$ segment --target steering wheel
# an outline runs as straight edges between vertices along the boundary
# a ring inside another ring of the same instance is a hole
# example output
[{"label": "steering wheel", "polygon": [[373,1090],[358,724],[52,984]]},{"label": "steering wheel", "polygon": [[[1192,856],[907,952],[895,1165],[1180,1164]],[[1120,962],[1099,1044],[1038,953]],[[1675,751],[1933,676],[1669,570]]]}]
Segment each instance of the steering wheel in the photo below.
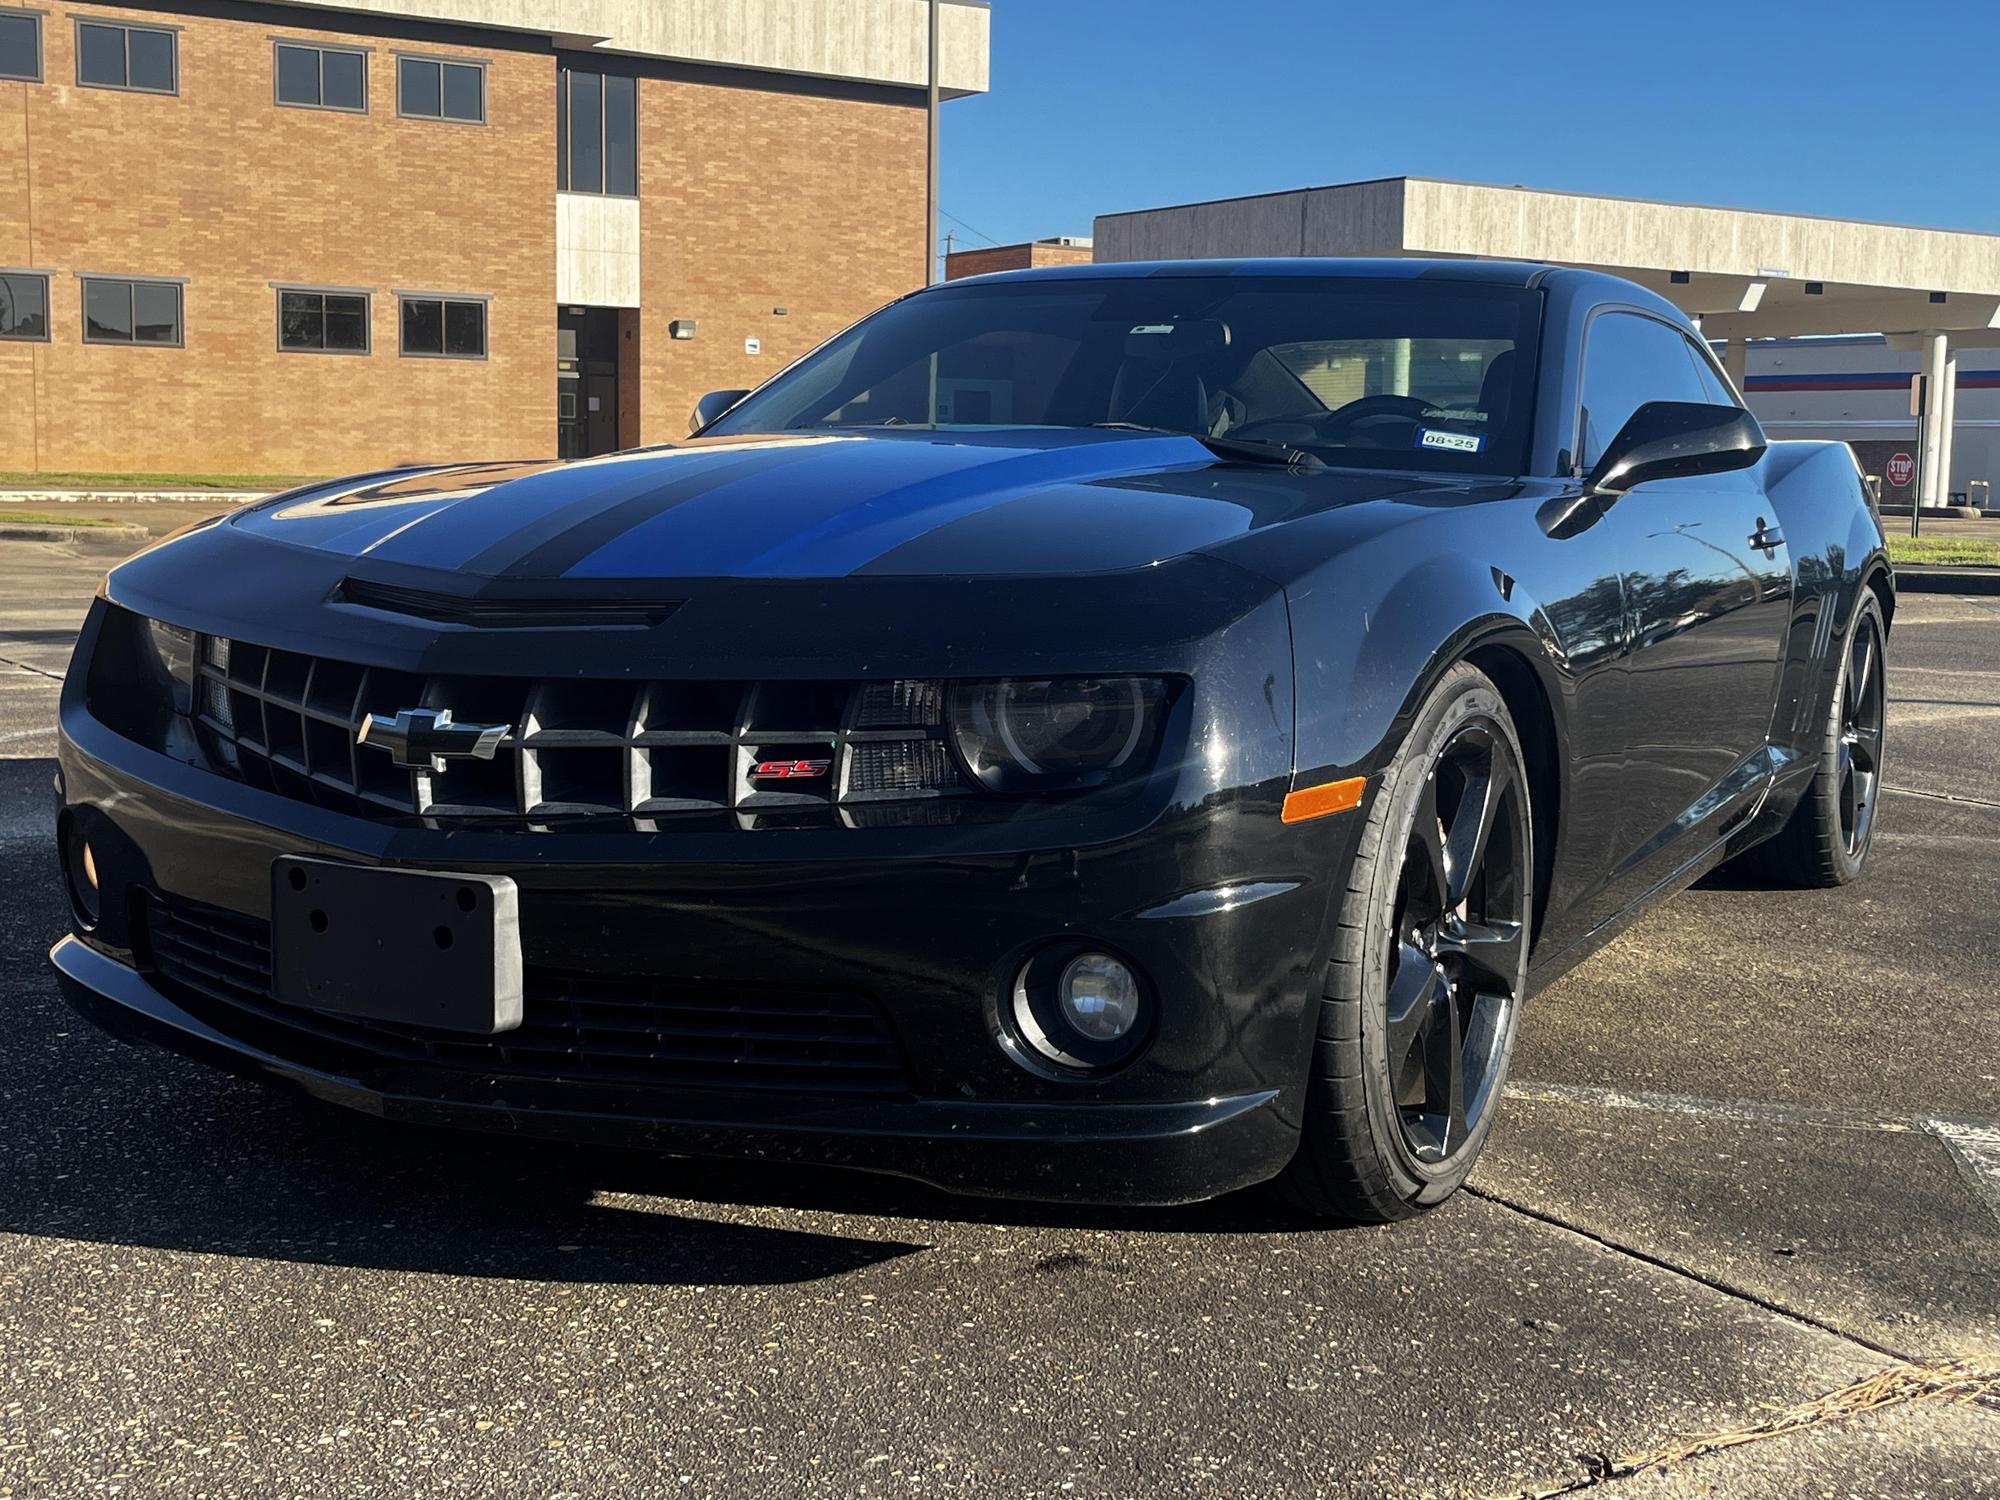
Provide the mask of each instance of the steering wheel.
[{"label": "steering wheel", "polygon": [[1360,398],[1329,413],[1319,424],[1324,435],[1334,436],[1365,423],[1395,422],[1419,423],[1432,404],[1421,398],[1406,395],[1383,393]]},{"label": "steering wheel", "polygon": [[1432,404],[1422,398],[1386,393],[1360,398],[1330,412],[1311,418],[1265,418],[1231,429],[1231,435],[1305,445],[1323,443],[1366,448],[1390,448],[1407,446],[1411,438],[1403,429],[1420,423]]}]

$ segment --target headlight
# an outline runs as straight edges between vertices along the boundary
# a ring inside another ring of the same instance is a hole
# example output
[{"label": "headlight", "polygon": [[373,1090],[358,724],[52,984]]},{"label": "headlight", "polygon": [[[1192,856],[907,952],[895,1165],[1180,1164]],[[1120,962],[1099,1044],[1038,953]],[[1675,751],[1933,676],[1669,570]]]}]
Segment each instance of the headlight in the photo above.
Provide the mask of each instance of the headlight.
[{"label": "headlight", "polygon": [[188,629],[148,618],[145,622],[145,636],[156,665],[168,684],[168,694],[173,712],[184,718],[192,712],[193,702],[196,648],[195,634]]},{"label": "headlight", "polygon": [[951,728],[963,762],[983,786],[995,792],[1050,790],[1088,786],[1149,769],[1156,746],[1167,685],[1158,678],[1102,677],[961,683],[953,688],[951,700]]}]

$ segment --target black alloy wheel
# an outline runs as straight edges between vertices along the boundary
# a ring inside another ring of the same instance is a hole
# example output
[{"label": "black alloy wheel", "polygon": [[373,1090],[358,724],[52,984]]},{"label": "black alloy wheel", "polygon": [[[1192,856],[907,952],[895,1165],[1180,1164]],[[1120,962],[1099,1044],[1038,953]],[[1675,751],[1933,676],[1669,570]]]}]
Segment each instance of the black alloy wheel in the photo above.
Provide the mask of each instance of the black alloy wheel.
[{"label": "black alloy wheel", "polygon": [[1325,988],[1319,1007],[1299,1150],[1274,1186],[1291,1205],[1319,1216],[1377,1223],[1410,1217],[1445,1200],[1468,1175],[1498,1110],[1524,994],[1534,898],[1532,798],[1520,742],[1505,701],[1491,679],[1467,663],[1449,670],[1423,701],[1400,748],[1370,785],[1350,867],[1339,882]]},{"label": "black alloy wheel", "polygon": [[1458,729],[1427,776],[1406,850],[1393,913],[1386,1006],[1388,1062],[1404,1143],[1415,1160],[1428,1166],[1444,1165],[1464,1150],[1493,1104],[1516,1011],[1526,921],[1527,857],[1516,830],[1524,825],[1519,777],[1506,753],[1499,753],[1494,726],[1474,719]]},{"label": "black alloy wheel", "polygon": [[1817,769],[1796,806],[1775,833],[1735,855],[1731,867],[1756,882],[1783,887],[1830,888],[1848,883],[1861,875],[1877,829],[1885,763],[1888,631],[1880,599],[1871,587],[1862,586],[1853,606],[1850,622],[1830,653],[1833,681],[1820,720]]},{"label": "black alloy wheel", "polygon": [[1841,687],[1839,740],[1837,754],[1839,828],[1843,845],[1850,858],[1858,861],[1869,844],[1880,782],[1886,710],[1880,619],[1865,611],[1858,616]]}]

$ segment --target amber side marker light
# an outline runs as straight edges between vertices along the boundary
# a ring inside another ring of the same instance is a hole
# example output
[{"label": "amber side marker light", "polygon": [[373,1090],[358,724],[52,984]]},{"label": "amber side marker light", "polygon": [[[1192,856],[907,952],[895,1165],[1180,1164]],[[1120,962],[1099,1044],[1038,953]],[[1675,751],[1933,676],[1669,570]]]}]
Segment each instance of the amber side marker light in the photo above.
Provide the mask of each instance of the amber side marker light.
[{"label": "amber side marker light", "polygon": [[1366,777],[1353,777],[1347,779],[1291,792],[1285,797],[1281,815],[1283,823],[1293,824],[1354,809],[1361,801],[1366,781]]}]

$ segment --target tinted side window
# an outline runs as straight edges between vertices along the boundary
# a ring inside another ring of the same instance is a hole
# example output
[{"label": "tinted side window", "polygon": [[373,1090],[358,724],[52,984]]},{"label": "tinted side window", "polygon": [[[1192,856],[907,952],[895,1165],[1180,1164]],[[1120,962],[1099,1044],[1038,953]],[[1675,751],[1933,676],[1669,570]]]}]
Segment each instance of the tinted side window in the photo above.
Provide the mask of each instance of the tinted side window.
[{"label": "tinted side window", "polygon": [[1738,399],[1715,369],[1711,360],[1705,357],[1698,346],[1690,345],[1690,351],[1697,369],[1697,374],[1709,401],[1716,404],[1734,406],[1739,405]]},{"label": "tinted side window", "polygon": [[1597,316],[1589,326],[1584,354],[1581,465],[1587,471],[1640,405],[1654,401],[1706,403],[1710,399],[1694,367],[1693,354],[1680,331],[1664,323],[1639,315],[1613,312]]}]

